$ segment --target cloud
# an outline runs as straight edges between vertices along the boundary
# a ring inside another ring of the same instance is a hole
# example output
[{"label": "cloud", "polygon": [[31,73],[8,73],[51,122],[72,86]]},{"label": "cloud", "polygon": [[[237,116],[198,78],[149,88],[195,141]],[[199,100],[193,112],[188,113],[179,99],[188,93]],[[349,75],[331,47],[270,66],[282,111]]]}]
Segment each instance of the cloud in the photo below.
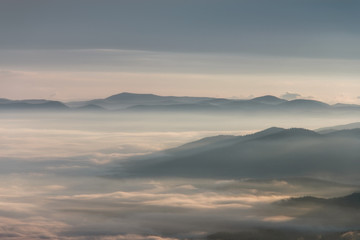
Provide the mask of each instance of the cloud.
[{"label": "cloud", "polygon": [[[295,227],[307,225],[326,226],[327,216],[334,216],[331,225],[340,227],[351,221],[358,223],[350,211],[337,213],[337,209],[326,209],[319,211],[315,208],[298,208],[274,206],[273,202],[290,197],[315,194],[323,196],[341,195],[358,189],[355,181],[350,185],[311,179],[297,178],[267,179],[262,174],[261,179],[239,179],[238,174],[233,178],[202,178],[198,175],[194,178],[160,178],[156,177],[137,179],[105,177],[108,172],[122,167],[124,161],[123,157],[159,150],[203,137],[222,133],[233,134],[241,134],[239,132],[217,130],[211,131],[206,128],[201,131],[125,131],[136,123],[117,122],[112,124],[107,115],[100,118],[94,116],[92,124],[75,117],[72,122],[62,121],[62,125],[48,120],[55,116],[46,116],[45,121],[34,118],[28,119],[2,120],[0,143],[2,149],[0,183],[0,237],[12,237],[19,239],[38,239],[43,238],[73,240],[107,240],[118,239],[163,240],[203,239],[206,235],[216,231],[237,231],[242,228],[258,226],[289,226]],[[100,123],[106,125],[106,130],[96,128]],[[208,123],[208,118],[201,117],[202,123]],[[128,118],[124,115],[114,115],[120,118]],[[239,120],[235,119],[237,127]],[[327,159],[327,165],[332,162]],[[36,122],[34,126],[29,123]]]},{"label": "cloud", "polygon": [[[295,195],[299,196],[316,193],[325,195],[331,192],[351,191],[350,186],[308,179],[253,180],[249,179],[236,180],[194,179],[131,179],[123,180],[81,176],[69,178],[65,176],[35,176],[21,175],[23,182],[15,184],[16,175],[0,184],[2,202],[0,209],[1,214],[0,223],[0,236],[20,236],[24,238],[26,231],[36,240],[40,236],[72,240],[95,239],[109,239],[169,240],[202,239],[207,235],[217,231],[237,231],[243,228],[261,226],[283,226],[288,223],[297,226],[303,224],[303,217],[317,215],[313,208],[306,212],[301,209],[279,206],[272,203]],[[310,223],[315,224],[323,221],[321,214]],[[334,220],[334,224],[342,223],[342,220]],[[11,231],[1,227],[6,225]]]},{"label": "cloud", "polygon": [[294,219],[294,217],[284,216],[280,215],[282,216],[275,216],[265,217],[263,220],[267,222],[284,222],[289,221]]},{"label": "cloud", "polygon": [[287,100],[293,100],[298,98],[302,96],[301,95],[296,93],[292,93],[286,92],[285,94],[281,95],[281,97]]},{"label": "cloud", "polygon": [[28,239],[32,240],[39,239],[57,239],[59,233],[69,226],[60,221],[55,221],[51,219],[42,217],[28,217],[20,219],[16,219],[7,217],[0,217],[0,237],[7,237],[10,239]]}]

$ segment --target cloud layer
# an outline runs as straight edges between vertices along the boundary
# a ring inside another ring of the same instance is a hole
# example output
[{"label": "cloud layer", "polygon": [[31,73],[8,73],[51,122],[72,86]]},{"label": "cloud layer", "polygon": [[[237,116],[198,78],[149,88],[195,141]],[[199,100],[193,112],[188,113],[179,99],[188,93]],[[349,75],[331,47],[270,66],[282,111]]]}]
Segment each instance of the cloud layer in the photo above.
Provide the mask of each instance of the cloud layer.
[{"label": "cloud layer", "polygon": [[[279,228],[312,229],[316,227],[330,229],[330,227],[346,230],[355,225],[349,224],[358,222],[352,211],[329,207],[321,208],[315,205],[303,207],[278,205],[276,202],[292,197],[311,195],[322,197],[343,196],[360,189],[357,183],[347,184],[304,177],[243,179],[228,177],[218,179],[201,177],[191,178],[160,177],[155,175],[150,178],[114,178],[112,172],[120,170],[128,156],[137,156],[175,146],[207,136],[222,134],[232,134],[237,135],[251,133],[257,128],[264,127],[263,122],[250,121],[238,118],[214,117],[195,115],[158,116],[146,115],[129,115],[119,114],[105,115],[83,114],[85,115],[43,113],[38,115],[22,113],[8,113],[1,116],[1,130],[0,144],[2,148],[0,178],[0,236],[4,238],[25,239],[55,238],[72,240],[95,239],[181,240],[190,239],[204,239],[207,235],[220,231],[237,231],[250,228]],[[321,216],[341,216],[330,221]],[[219,126],[219,122],[228,123],[227,127]],[[308,120],[315,127],[318,123]]]}]

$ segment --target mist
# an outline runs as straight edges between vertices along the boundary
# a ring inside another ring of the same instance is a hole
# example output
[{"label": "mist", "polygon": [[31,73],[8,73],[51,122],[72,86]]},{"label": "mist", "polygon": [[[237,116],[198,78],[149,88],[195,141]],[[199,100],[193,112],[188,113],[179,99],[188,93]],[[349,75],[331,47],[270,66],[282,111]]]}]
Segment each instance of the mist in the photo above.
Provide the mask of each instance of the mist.
[{"label": "mist", "polygon": [[[276,231],[295,231],[294,236],[309,231],[332,234],[356,229],[359,218],[353,212],[357,207],[349,209],[343,206],[308,204],[304,213],[302,204],[285,205],[282,201],[305,196],[315,196],[324,199],[343,196],[359,191],[357,148],[360,137],[347,138],[343,136],[311,139],[303,138],[292,140],[264,140],[256,139],[236,148],[236,152],[221,149],[226,146],[226,141],[243,138],[252,138],[253,134],[276,125],[285,129],[292,127],[301,127],[314,130],[323,127],[355,122],[356,117],[344,115],[332,118],[319,114],[315,116],[301,115],[278,115],[233,113],[217,115],[201,112],[136,112],[116,111],[106,112],[88,111],[82,112],[64,111],[4,111],[0,117],[1,127],[1,185],[1,236],[6,238],[23,239],[55,238],[66,239],[211,239],[218,232],[228,232],[220,238],[232,237],[263,229],[277,229]],[[290,149],[296,145],[297,159],[286,162],[289,157],[285,154],[283,159],[273,156],[274,148]],[[324,156],[333,156],[333,159],[308,159],[303,150],[310,145],[317,155],[316,148]],[[248,152],[255,147],[257,154],[255,158]],[[223,145],[216,145],[220,134]],[[236,160],[246,155],[246,162]],[[321,216],[333,216],[331,221]],[[211,155],[201,155],[209,150]],[[338,153],[336,146],[344,151]]]}]

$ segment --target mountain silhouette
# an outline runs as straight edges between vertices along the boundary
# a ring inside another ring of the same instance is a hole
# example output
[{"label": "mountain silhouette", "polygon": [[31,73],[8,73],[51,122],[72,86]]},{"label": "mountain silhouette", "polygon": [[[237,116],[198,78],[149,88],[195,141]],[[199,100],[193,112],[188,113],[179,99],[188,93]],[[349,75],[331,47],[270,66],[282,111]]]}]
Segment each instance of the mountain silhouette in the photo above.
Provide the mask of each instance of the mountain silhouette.
[{"label": "mountain silhouette", "polygon": [[353,129],[360,128],[360,122],[357,122],[348,124],[342,125],[340,125],[328,127],[320,128],[316,130],[318,132],[323,134],[328,133],[334,132],[340,130],[349,130]]},{"label": "mountain silhouette", "polygon": [[123,93],[113,95],[106,98],[105,99],[105,100],[116,101],[132,101],[136,100],[151,101],[158,101],[163,99],[163,97],[152,94],[136,94],[127,92],[123,92]]},{"label": "mountain silhouette", "polygon": [[140,102],[144,104],[149,103],[159,103],[163,102],[168,104],[179,103],[190,103],[203,101],[212,99],[213,98],[201,97],[186,97],[166,96],[162,96],[151,94],[140,94],[124,92],[122,93],[113,95],[109,97],[104,99],[104,100],[116,102],[127,102],[138,103]]},{"label": "mountain silhouette", "polygon": [[320,134],[306,129],[295,128],[291,129],[271,128],[254,134],[243,136],[220,136],[203,139],[141,158],[131,159],[123,165],[126,175],[141,176],[168,176],[191,177],[245,178],[262,177],[273,178],[288,177],[315,176],[319,173],[333,175],[357,176],[360,166],[358,159],[360,155],[360,133],[358,129],[345,133]]},{"label": "mountain silhouette", "polygon": [[95,104],[90,104],[76,108],[76,110],[91,111],[104,111],[105,109]]},{"label": "mountain silhouette", "polygon": [[297,100],[287,101],[282,103],[278,105],[280,107],[289,109],[293,109],[314,110],[320,110],[329,109],[330,107],[331,106],[327,104],[319,101],[302,99],[295,99]]},{"label": "mountain silhouette", "polygon": [[4,102],[4,101],[0,103],[0,109],[3,110],[63,110],[70,109],[63,103],[58,101],[40,100],[21,100],[15,101],[9,100]]},{"label": "mountain silhouette", "polygon": [[264,95],[266,96],[257,97],[252,99],[252,100],[260,103],[271,104],[281,104],[279,103],[287,102],[287,100],[283,99],[270,95]]},{"label": "mountain silhouette", "polygon": [[332,206],[332,207],[336,206],[339,207],[352,208],[356,208],[360,210],[360,192],[355,192],[351,194],[346,196],[333,198],[320,198],[311,196],[307,196],[296,198],[292,198],[280,201],[275,204],[277,204],[287,206],[312,205],[320,205],[326,207]]},{"label": "mountain silhouette", "polygon": [[64,109],[68,107],[76,110],[88,110],[100,107],[105,110],[117,111],[160,112],[197,112],[195,111],[214,113],[232,113],[269,114],[267,113],[276,114],[330,114],[358,114],[360,110],[360,105],[339,104],[330,105],[316,100],[298,99],[289,101],[270,95],[256,97],[252,99],[229,99],[223,98],[176,96],[161,96],[153,94],[141,94],[125,92],[116,94],[103,99],[95,99],[87,101],[78,101],[63,103],[56,101],[45,100],[41,99],[37,100],[11,100],[3,98],[0,99],[0,110],[7,109],[17,110],[44,108],[51,108],[54,110]]}]

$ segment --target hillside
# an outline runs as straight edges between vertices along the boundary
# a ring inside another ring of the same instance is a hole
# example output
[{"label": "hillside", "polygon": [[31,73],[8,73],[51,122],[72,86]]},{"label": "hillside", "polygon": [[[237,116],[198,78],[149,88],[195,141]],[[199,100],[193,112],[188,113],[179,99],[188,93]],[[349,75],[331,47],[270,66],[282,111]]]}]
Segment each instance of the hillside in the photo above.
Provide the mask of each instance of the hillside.
[{"label": "hillside", "polygon": [[358,160],[360,153],[360,131],[356,129],[346,132],[337,132],[329,134],[320,134],[316,132],[304,129],[291,129],[271,128],[254,134],[243,136],[220,136],[209,138],[186,144],[177,148],[167,150],[141,158],[131,159],[124,165],[126,174],[134,176],[168,176],[191,177],[245,178],[250,177],[284,177],[315,176],[320,173],[334,175],[346,173],[348,177],[357,175],[360,170],[360,164]]}]

